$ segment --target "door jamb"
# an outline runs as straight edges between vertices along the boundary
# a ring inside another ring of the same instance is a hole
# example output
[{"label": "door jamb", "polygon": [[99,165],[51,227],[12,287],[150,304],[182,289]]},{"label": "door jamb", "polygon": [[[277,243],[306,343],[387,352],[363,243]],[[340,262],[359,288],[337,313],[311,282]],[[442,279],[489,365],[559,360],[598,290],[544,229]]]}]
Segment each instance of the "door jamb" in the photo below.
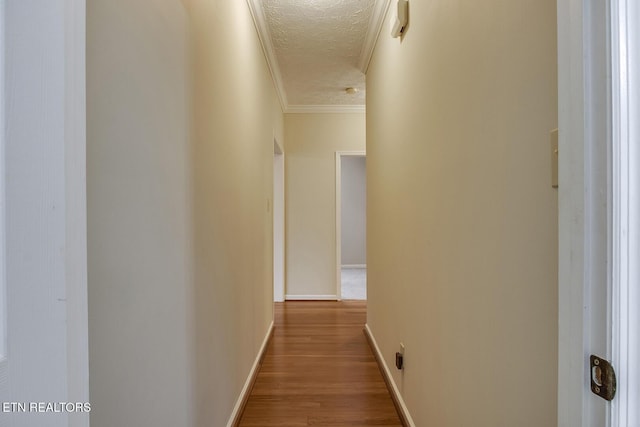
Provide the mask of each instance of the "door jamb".
[{"label": "door jamb", "polygon": [[[597,155],[602,142],[599,138],[607,125],[606,111],[597,110],[599,106],[606,105],[606,95],[602,100],[602,88],[606,83],[599,71],[606,69],[606,61],[599,35],[605,34],[605,21],[592,12],[601,2],[597,0],[559,0],[557,7],[558,63],[559,187],[559,261],[558,386],[558,425],[602,426],[606,415],[604,407],[593,399],[587,374],[589,370],[589,351],[606,352],[606,337],[592,333],[595,327],[604,329],[607,314],[601,312],[602,304],[595,304],[596,298],[606,297],[606,266],[603,274],[602,266],[606,261],[606,236],[607,212],[602,207],[607,198],[606,191],[600,192],[596,186],[606,189],[607,171],[607,156]],[[596,270],[603,280],[591,280]]]},{"label": "door jamb", "polygon": [[635,1],[610,0],[611,103],[611,130],[612,148],[610,166],[612,171],[610,186],[611,229],[609,263],[611,270],[608,278],[610,293],[610,316],[608,328],[612,362],[618,378],[618,390],[610,406],[610,427],[637,425],[640,421],[640,411],[635,403],[640,397],[640,339],[636,338],[640,326],[640,315],[631,307],[637,307],[640,302],[640,293],[635,285],[640,278],[640,269],[635,261],[640,255],[640,236],[638,223],[640,218],[640,151],[636,145],[640,134],[640,121],[638,117],[640,110],[640,94],[638,73],[640,69],[640,57],[637,53],[640,42],[640,26],[636,23],[640,15],[640,8]]},{"label": "door jamb", "polygon": [[[638,44],[638,34],[621,27],[634,19],[618,15],[619,7],[631,7],[636,17],[640,12],[635,4],[624,0],[609,0],[603,4],[598,0],[558,0],[558,79],[560,172],[559,201],[559,280],[558,425],[605,426],[631,425],[623,418],[630,413],[625,408],[625,387],[629,387],[629,364],[622,359],[619,337],[632,322],[638,322],[638,317],[624,318],[624,301],[630,302],[624,292],[629,291],[629,278],[637,280],[638,270],[627,261],[638,257],[637,238],[638,194],[628,192],[637,179],[638,153],[630,139],[622,142],[620,133],[627,131],[638,133],[638,124],[623,123],[620,118],[637,116],[638,102],[632,100],[631,86],[620,80],[634,75],[634,71],[618,61],[633,57],[637,68],[638,59],[633,48],[623,52],[619,49],[628,45],[618,38],[633,37]],[[604,402],[590,392],[589,355],[596,353],[613,361],[614,367],[619,366],[619,395],[610,403]],[[625,173],[624,167],[630,168],[634,176]],[[635,236],[635,243],[630,244],[629,236]],[[628,107],[637,109],[629,115]]]}]

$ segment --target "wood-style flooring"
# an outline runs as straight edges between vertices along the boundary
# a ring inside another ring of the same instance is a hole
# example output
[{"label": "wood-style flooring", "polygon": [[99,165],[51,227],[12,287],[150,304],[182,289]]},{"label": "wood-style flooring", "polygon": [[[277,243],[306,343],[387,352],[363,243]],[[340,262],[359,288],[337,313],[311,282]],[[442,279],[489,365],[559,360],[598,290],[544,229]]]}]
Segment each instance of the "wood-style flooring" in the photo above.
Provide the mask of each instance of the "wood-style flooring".
[{"label": "wood-style flooring", "polygon": [[382,376],[363,332],[366,316],[366,301],[289,302],[275,304],[275,329],[239,425],[244,427],[343,426],[402,426]]}]

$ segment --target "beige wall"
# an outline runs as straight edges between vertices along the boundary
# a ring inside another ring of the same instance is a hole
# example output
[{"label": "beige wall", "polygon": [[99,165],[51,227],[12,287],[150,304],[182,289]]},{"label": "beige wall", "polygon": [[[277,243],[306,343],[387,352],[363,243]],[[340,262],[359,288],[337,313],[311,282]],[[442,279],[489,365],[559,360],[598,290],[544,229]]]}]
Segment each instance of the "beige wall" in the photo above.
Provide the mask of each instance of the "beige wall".
[{"label": "beige wall", "polygon": [[272,193],[273,134],[282,140],[283,118],[246,2],[190,0],[188,10],[180,0],[96,0],[87,4],[88,222],[89,309],[91,420],[92,426],[225,426],[272,320],[271,214],[267,209]]},{"label": "beige wall", "polygon": [[336,296],[336,270],[335,207],[335,151],[356,151],[365,149],[365,115],[361,113],[316,113],[314,114],[285,114],[286,153],[285,158],[286,174],[286,191],[285,195],[286,213],[286,295],[295,297],[308,296]]},{"label": "beige wall", "polygon": [[198,426],[221,426],[228,417],[264,338],[273,316],[272,263],[272,218],[270,209],[273,189],[273,139],[283,128],[282,117],[274,88],[246,2],[191,0],[194,62],[194,148],[193,152],[195,264],[195,284],[196,358],[194,368]]},{"label": "beige wall", "polygon": [[[409,30],[403,40],[389,38],[386,22],[367,74],[368,323],[417,426],[556,426],[557,332],[557,195],[550,185],[549,131],[557,125],[555,0],[531,0],[475,2],[411,1]],[[401,341],[406,345],[406,369],[400,374],[392,361]]]}]

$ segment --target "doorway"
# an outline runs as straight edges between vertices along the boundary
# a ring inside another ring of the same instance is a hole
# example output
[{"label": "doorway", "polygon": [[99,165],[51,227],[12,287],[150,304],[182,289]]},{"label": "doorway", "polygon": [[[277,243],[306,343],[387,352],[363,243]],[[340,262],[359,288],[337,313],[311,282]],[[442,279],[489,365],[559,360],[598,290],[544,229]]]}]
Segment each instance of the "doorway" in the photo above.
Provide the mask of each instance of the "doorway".
[{"label": "doorway", "polygon": [[285,225],[284,222],[284,153],[277,140],[274,139],[273,181],[273,294],[274,302],[283,302],[285,297],[285,285],[284,281],[285,267],[284,234]]},{"label": "doorway", "polygon": [[336,293],[339,300],[366,300],[366,157],[365,152],[336,152],[336,159]]}]

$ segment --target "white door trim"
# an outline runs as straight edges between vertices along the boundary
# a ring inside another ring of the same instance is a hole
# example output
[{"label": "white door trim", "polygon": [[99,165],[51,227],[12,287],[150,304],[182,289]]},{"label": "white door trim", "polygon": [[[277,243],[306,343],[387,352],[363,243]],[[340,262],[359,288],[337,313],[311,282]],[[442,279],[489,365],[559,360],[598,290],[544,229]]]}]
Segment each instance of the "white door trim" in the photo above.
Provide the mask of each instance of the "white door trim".
[{"label": "white door trim", "polygon": [[601,427],[605,425],[606,407],[598,396],[591,394],[588,373],[590,352],[600,353],[601,357],[608,357],[606,341],[606,268],[608,216],[606,210],[607,200],[607,156],[606,131],[607,127],[606,94],[606,5],[600,0],[558,0],[557,13],[558,27],[559,195],[559,269],[558,426]]},{"label": "white door trim", "polygon": [[612,363],[617,372],[618,381],[617,394],[611,404],[611,427],[636,426],[640,425],[640,372],[640,291],[637,285],[640,281],[640,269],[637,261],[640,257],[640,151],[638,144],[640,137],[640,47],[640,6],[637,1],[611,0],[611,46],[612,156],[611,195],[612,223],[610,263],[611,267],[610,286],[612,296],[610,326],[610,345],[612,349]]},{"label": "white door trim", "polygon": [[[86,0],[56,0],[44,2],[1,1],[6,20],[3,26],[5,73],[1,81],[6,90],[4,142],[4,175],[9,177],[5,186],[6,262],[7,368],[5,372],[9,388],[0,387],[0,401],[89,402],[88,351],[86,209],[86,90],[85,86],[86,16]],[[85,412],[37,414],[40,425],[79,427],[89,426],[89,414]],[[14,412],[0,416],[0,425],[24,425],[24,414]]]},{"label": "white door trim", "polygon": [[[89,402],[88,308],[87,234],[86,150],[86,0],[65,0],[65,120],[65,151],[66,233],[66,242],[67,332],[68,395],[71,398]],[[79,414],[69,418],[69,427],[89,426],[89,414]]]},{"label": "white door trim", "polygon": [[335,284],[337,300],[342,300],[341,279],[341,160],[342,156],[366,156],[366,151],[336,151],[335,157],[336,163],[336,177],[335,184],[336,182],[335,193],[336,196],[335,201],[335,218],[336,230],[335,234],[336,248],[336,286]]},{"label": "white door trim", "polygon": [[[559,347],[558,426],[627,427],[640,425],[640,409],[636,403],[640,400],[640,316],[637,309],[640,304],[639,271],[640,175],[640,156],[637,142],[640,138],[640,25],[640,5],[635,0],[558,0],[558,54],[560,167],[559,206]],[[617,372],[618,392],[610,404],[590,392],[589,354],[595,354],[610,360]]]},{"label": "white door trim", "polygon": [[[2,388],[4,375],[2,373],[6,364],[6,300],[5,247],[6,243],[5,230],[5,178],[6,174],[5,167],[5,114],[4,110],[5,102],[5,65],[4,30],[0,32],[0,388]],[[5,0],[0,0],[0,28],[5,29],[4,17],[5,5]]]},{"label": "white door trim", "polygon": [[[5,93],[4,89],[5,83],[5,58],[4,35],[5,21],[4,17],[5,11],[5,0],[0,0],[0,27],[4,30],[0,32],[0,397],[9,395],[8,390],[9,386],[8,381],[7,342],[7,307],[6,300],[7,296],[6,281],[6,255],[5,251],[6,245],[5,222],[5,179],[6,175],[5,166]],[[0,421],[0,427],[4,423]]]}]

